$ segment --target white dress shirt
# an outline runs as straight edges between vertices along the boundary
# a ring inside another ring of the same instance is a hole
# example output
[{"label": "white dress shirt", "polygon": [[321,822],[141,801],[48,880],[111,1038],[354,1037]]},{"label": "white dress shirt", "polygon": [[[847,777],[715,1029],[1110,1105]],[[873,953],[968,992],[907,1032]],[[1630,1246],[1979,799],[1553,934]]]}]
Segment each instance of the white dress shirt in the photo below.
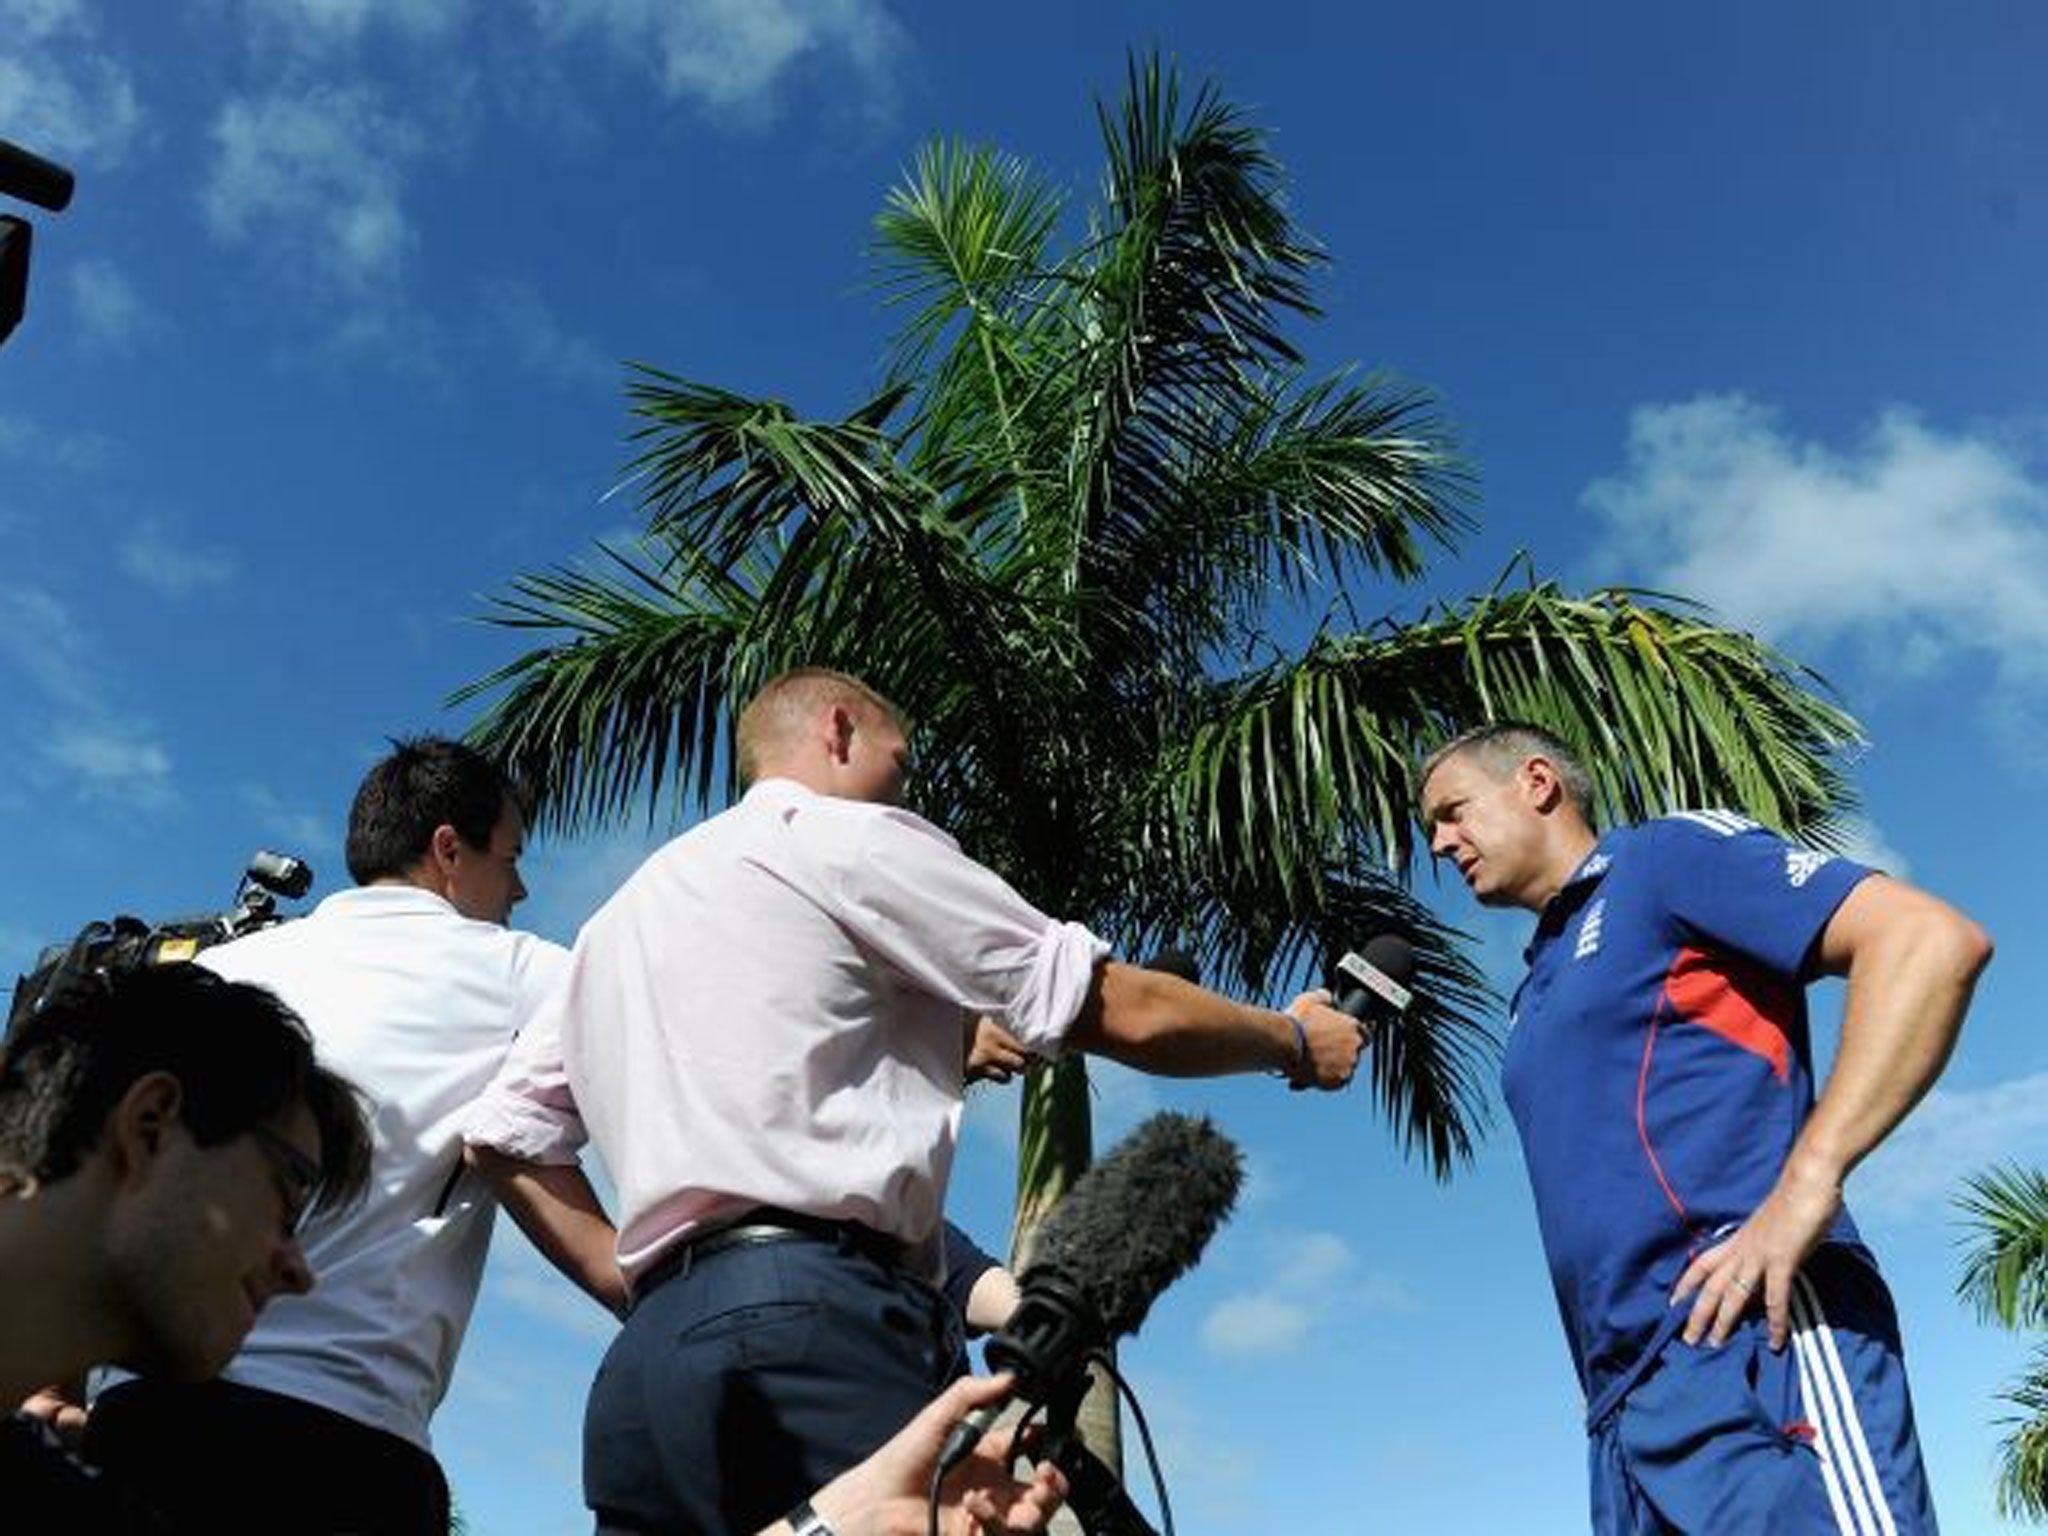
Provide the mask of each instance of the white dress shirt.
[{"label": "white dress shirt", "polygon": [[264,984],[306,1019],[320,1061],[362,1088],[373,1108],[375,1137],[370,1190],[362,1204],[312,1219],[303,1241],[317,1283],[309,1295],[276,1297],[224,1376],[322,1406],[427,1448],[429,1417],[445,1392],[476,1295],[496,1207],[481,1177],[461,1171],[461,1117],[502,1064],[509,1044],[565,969],[566,951],[532,935],[465,918],[438,895],[409,885],[376,885],[336,893],[306,916],[202,953],[198,961],[227,978]]},{"label": "white dress shirt", "polygon": [[1049,919],[932,825],[902,809],[820,795],[792,781],[773,779],[655,853],[581,930],[565,983],[520,1040],[466,1126],[467,1139],[531,1161],[566,1162],[590,1139],[618,1184],[620,1264],[631,1281],[675,1244],[761,1204],[861,1223],[920,1248],[939,1272],[938,1226],[961,1113],[964,1024],[971,1013],[995,1014],[1032,1052],[1051,1057],[1085,1001],[1106,945],[1082,926]]}]

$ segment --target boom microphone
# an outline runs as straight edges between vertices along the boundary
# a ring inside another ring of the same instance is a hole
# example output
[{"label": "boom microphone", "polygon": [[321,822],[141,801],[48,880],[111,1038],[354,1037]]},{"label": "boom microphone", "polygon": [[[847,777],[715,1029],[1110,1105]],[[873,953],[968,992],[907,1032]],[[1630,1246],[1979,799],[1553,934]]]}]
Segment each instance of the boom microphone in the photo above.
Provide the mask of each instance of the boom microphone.
[{"label": "boom microphone", "polygon": [[[1082,1386],[1087,1359],[1141,1324],[1154,1300],[1195,1262],[1232,1207],[1242,1180],[1241,1153],[1207,1119],[1163,1112],[1150,1117],[1080,1178],[1042,1226],[1033,1260],[1020,1278],[1021,1300],[1008,1322],[984,1346],[991,1370],[1015,1373],[1013,1396],[1035,1406]],[[995,1407],[977,1410],[957,1424],[940,1457],[942,1473],[964,1459],[999,1414]]]},{"label": "boom microphone", "polygon": [[1408,984],[1415,972],[1415,951],[1407,941],[1395,935],[1381,935],[1367,942],[1362,953],[1346,953],[1336,964],[1330,985],[1336,1008],[1366,1025],[1387,1015],[1404,1012],[1413,999]]}]

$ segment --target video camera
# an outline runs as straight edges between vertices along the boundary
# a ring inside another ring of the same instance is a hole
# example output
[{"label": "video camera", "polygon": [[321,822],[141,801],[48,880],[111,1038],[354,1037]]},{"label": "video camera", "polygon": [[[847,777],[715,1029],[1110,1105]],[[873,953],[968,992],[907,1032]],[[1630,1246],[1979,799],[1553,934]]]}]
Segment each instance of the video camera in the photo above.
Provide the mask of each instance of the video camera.
[{"label": "video camera", "polygon": [[315,874],[302,859],[269,851],[257,851],[246,866],[231,909],[172,919],[152,925],[128,914],[89,923],[70,942],[45,947],[33,968],[17,980],[7,1020],[8,1033],[79,979],[192,960],[201,950],[286,920],[277,910],[277,898],[300,899],[311,887]]}]

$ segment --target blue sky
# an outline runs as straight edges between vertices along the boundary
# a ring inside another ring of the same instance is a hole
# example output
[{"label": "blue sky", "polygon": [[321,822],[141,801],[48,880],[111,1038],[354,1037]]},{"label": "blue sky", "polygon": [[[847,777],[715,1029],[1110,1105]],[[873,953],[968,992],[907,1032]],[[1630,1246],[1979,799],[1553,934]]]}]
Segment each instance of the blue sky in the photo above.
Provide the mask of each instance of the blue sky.
[{"label": "blue sky", "polygon": [[[1407,6],[1048,0],[1029,9],[856,0],[0,0],[0,134],[76,169],[76,203],[39,224],[30,313],[0,363],[0,720],[12,761],[0,784],[0,967],[114,909],[160,916],[224,903],[251,848],[299,851],[335,889],[347,796],[390,732],[461,727],[446,694],[515,654],[515,638],[472,621],[513,573],[572,559],[631,520],[605,493],[622,458],[621,358],[836,413],[876,381],[887,325],[864,288],[866,223],[917,143],[937,133],[994,141],[1088,195],[1098,162],[1091,101],[1119,84],[1126,47],[1160,44],[1254,111],[1291,173],[1293,207],[1332,252],[1324,321],[1298,334],[1315,366],[1378,365],[1435,388],[1483,474],[1482,529],[1419,590],[1356,594],[1368,613],[1484,589],[1521,548],[1567,583],[1639,582],[1691,593],[1825,672],[1871,732],[1857,771],[1872,855],[1979,916],[2003,945],[1942,1086],[1849,1190],[1898,1290],[1938,1499],[1951,1536],[1990,1532],[1994,1394],[2025,1353],[1954,1306],[1954,1181],[1998,1159],[2048,1160],[2048,1053],[2038,1036],[2040,804],[2048,779],[2048,97],[2048,16],[2031,3]],[[1124,1354],[1160,1436],[1182,1531],[1481,1532],[1583,1529],[1579,1408],[1505,1126],[1447,1189],[1403,1163],[1362,1099],[1300,1099],[1265,1081],[1187,1087],[1101,1074],[1104,1142],[1155,1106],[1210,1109],[1247,1150],[1254,1179],[1234,1221]],[[507,1232],[438,1436],[472,1528],[492,1536],[581,1530],[575,1425],[604,1327]],[[535,848],[525,923],[565,940],[661,828]],[[998,1090],[973,1104],[955,1212],[985,1234],[1007,1229],[1013,1101]],[[1524,925],[1423,883],[1509,979]]]}]

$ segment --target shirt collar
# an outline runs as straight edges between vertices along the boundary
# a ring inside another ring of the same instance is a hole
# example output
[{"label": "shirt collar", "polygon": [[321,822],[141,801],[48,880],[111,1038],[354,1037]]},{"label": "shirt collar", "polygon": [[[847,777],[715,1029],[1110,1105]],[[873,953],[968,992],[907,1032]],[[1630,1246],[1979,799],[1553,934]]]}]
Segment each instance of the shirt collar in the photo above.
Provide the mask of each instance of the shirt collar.
[{"label": "shirt collar", "polygon": [[1571,915],[1580,909],[1612,866],[1621,835],[1619,828],[1600,839],[1566,879],[1558,891],[1543,908],[1524,955],[1525,963],[1532,962],[1537,951],[1546,940],[1560,931]]}]

